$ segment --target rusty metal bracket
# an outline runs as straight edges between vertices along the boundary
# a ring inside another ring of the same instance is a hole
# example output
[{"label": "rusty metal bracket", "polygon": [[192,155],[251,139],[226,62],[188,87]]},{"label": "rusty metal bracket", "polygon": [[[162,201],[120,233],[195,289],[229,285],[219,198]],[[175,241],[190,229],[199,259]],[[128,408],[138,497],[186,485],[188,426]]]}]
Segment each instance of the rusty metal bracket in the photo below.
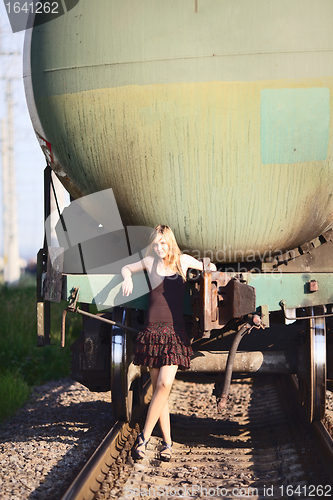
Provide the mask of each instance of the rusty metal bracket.
[{"label": "rusty metal bracket", "polygon": [[333,313],[327,314],[315,315],[309,316],[289,317],[287,315],[286,310],[287,310],[286,306],[286,302],[284,299],[280,301],[280,305],[283,312],[286,320],[292,320],[290,321],[309,319],[322,318],[333,317]]},{"label": "rusty metal bracket", "polygon": [[49,245],[47,253],[47,259],[46,274],[43,281],[43,292],[45,300],[52,302],[61,303],[62,284],[63,262],[64,255],[63,253],[64,249],[59,247],[50,247]]},{"label": "rusty metal bracket", "polygon": [[283,255],[274,256],[270,256],[262,262],[262,271],[266,272],[271,271],[276,271],[283,273],[309,272],[314,273],[331,272],[333,265],[333,229],[330,229],[322,234],[318,237],[298,247],[285,252]]},{"label": "rusty metal bracket", "polygon": [[228,297],[222,294],[221,290],[225,288],[230,278],[224,273],[208,271],[203,271],[200,282],[199,307],[199,315],[202,332],[209,332],[213,329],[218,329],[223,327],[226,323],[221,316],[220,311],[223,305],[226,305],[228,301]]},{"label": "rusty metal bracket", "polygon": [[248,285],[236,278],[232,278],[229,273],[208,270],[208,265],[204,263],[204,269],[201,275],[199,285],[199,293],[193,299],[193,308],[199,318],[201,334],[205,338],[210,337],[210,331],[223,328],[230,320],[243,317],[256,311],[256,301],[255,288]]},{"label": "rusty metal bracket", "polygon": [[78,301],[79,295],[79,287],[73,287],[70,291],[68,309],[75,309]]},{"label": "rusty metal bracket", "polygon": [[43,281],[43,277],[45,276],[47,264],[47,248],[40,249],[37,255],[37,346],[39,347],[51,344],[50,335],[50,303],[48,300],[44,300],[43,290],[42,287]]}]

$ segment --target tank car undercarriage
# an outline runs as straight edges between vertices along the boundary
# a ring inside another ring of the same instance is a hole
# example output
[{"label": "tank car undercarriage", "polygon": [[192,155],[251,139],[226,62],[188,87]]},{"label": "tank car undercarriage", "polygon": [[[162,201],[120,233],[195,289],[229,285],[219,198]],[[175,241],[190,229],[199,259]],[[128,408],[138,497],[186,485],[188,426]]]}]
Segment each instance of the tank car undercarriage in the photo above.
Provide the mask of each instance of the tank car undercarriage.
[{"label": "tank car undercarriage", "polygon": [[[185,372],[179,372],[179,376],[199,382],[209,380],[215,383],[215,392],[219,412],[223,409],[228,393],[231,377],[256,376],[264,373],[279,374],[294,374],[298,378],[300,402],[304,409],[309,422],[324,419],[326,387],[332,388],[333,371],[332,362],[333,334],[332,330],[333,292],[333,275],[327,272],[321,273],[311,271],[287,273],[285,271],[289,264],[284,263],[284,272],[258,273],[245,272],[240,274],[228,272],[212,272],[207,270],[207,259],[202,273],[189,275],[187,301],[184,307],[184,314],[194,353],[190,369]],[[80,336],[71,347],[72,355],[71,376],[93,391],[112,391],[113,412],[118,419],[130,420],[133,402],[138,404],[142,396],[143,386],[149,377],[146,368],[134,366],[131,360],[132,345],[136,333],[144,324],[144,312],[147,308],[147,295],[126,304],[126,307],[117,306],[115,299],[111,305],[106,297],[104,306],[111,308],[98,315],[88,314],[89,304],[96,302],[96,286],[93,293],[89,282],[90,276],[64,274],[60,271],[54,274],[55,259],[50,273],[50,259],[42,251],[39,257],[40,269],[44,269],[43,282],[43,294],[40,298],[38,341],[39,345],[48,343],[47,322],[47,311],[56,289],[58,297],[70,301],[65,311],[80,313],[84,316],[84,326]],[[100,283],[101,291],[115,276],[100,275],[95,277]],[[332,251],[332,241],[328,239],[325,243],[328,256]],[[120,288],[121,279],[119,275],[115,287]],[[65,332],[63,328],[63,344],[65,340]],[[141,279],[135,275],[134,280]]]},{"label": "tank car undercarriage", "polygon": [[[203,272],[189,270],[183,311],[188,334],[192,340],[193,356],[190,369],[185,372],[177,372],[179,376],[199,382],[208,380],[215,383],[215,394],[219,411],[223,411],[232,377],[256,376],[269,373],[273,375],[296,375],[298,380],[300,401],[309,422],[324,419],[326,388],[333,390],[333,263],[333,229],[315,240],[281,256],[251,263],[228,264],[216,271],[208,271],[209,259],[203,259]],[[85,260],[81,245],[68,250],[47,246],[45,238],[44,248],[38,253],[37,304],[38,346],[50,344],[50,302],[69,301],[64,311],[62,325],[62,345],[65,345],[65,317],[68,312],[83,314],[83,331],[72,346],[71,376],[94,392],[111,390],[114,416],[122,420],[130,421],[133,405],[142,403],[143,388],[149,381],[148,368],[132,365],[132,347],[136,334],[143,327],[145,311],[148,307],[148,293],[124,299],[121,292],[121,274],[68,273],[73,255]],[[145,273],[133,274],[134,288],[148,289]],[[89,304],[94,304],[101,313],[93,315],[89,312]],[[45,217],[50,213],[48,199],[46,195]],[[95,237],[95,244],[100,245],[101,241]]]}]

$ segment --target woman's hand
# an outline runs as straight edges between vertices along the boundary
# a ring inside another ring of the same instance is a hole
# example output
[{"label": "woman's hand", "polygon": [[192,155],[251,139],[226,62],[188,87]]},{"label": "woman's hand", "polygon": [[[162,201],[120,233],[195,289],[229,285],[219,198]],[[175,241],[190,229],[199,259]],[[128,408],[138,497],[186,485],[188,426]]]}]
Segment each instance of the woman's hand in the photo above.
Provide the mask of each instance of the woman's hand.
[{"label": "woman's hand", "polygon": [[121,270],[121,274],[124,280],[122,284],[122,290],[123,296],[128,296],[133,292],[133,287],[132,274],[135,273],[141,272],[146,269],[152,269],[146,265],[152,265],[153,257],[146,257],[140,261],[130,264],[123,266]]},{"label": "woman's hand", "polygon": [[126,276],[122,284],[122,290],[123,296],[128,296],[132,293],[133,289],[133,281],[131,276]]},{"label": "woman's hand", "polygon": [[[197,269],[201,271],[203,270],[203,263],[195,258],[187,254],[182,254],[180,257],[183,270],[185,275],[188,269],[188,268]],[[211,262],[210,261],[209,268],[212,271],[216,271],[217,269],[215,264]]]}]

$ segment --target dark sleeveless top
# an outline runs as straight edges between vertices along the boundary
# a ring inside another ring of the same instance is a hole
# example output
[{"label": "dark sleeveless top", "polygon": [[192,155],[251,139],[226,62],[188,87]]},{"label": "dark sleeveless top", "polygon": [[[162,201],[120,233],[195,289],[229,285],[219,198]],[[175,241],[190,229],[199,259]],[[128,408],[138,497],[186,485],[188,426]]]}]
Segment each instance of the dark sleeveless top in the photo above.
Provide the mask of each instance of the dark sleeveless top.
[{"label": "dark sleeveless top", "polygon": [[146,324],[160,322],[166,322],[180,325],[184,325],[183,312],[183,307],[184,295],[186,284],[181,275],[177,274],[169,276],[160,276],[157,272],[157,259],[154,259],[153,265],[149,277],[151,288],[149,295],[149,300],[148,313],[146,319]]},{"label": "dark sleeveless top", "polygon": [[148,312],[144,329],[138,333],[136,338],[133,352],[134,356],[133,363],[137,365],[159,368],[166,365],[177,365],[179,369],[188,369],[190,366],[190,357],[193,353],[190,343],[190,340],[186,332],[183,316],[183,305],[184,293],[186,284],[180,275],[176,274],[164,277],[157,274],[157,260],[154,259],[151,273],[149,275],[150,287]]}]

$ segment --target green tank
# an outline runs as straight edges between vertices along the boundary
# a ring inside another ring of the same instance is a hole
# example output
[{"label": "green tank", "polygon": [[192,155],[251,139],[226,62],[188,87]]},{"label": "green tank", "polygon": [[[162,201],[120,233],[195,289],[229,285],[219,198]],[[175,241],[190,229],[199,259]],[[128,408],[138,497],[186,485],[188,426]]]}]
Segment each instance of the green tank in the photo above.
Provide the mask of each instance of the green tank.
[{"label": "green tank", "polygon": [[[24,77],[28,104],[35,130],[51,166],[69,192],[77,197],[109,188],[113,189],[124,225],[154,226],[159,223],[171,225],[181,248],[197,257],[206,255],[216,261],[244,261],[296,247],[318,236],[333,225],[332,109],[333,69],[333,2],[329,0],[250,0],[81,0],[74,8],[63,16],[27,32],[24,51]],[[101,207],[101,217],[108,220]]]}]

